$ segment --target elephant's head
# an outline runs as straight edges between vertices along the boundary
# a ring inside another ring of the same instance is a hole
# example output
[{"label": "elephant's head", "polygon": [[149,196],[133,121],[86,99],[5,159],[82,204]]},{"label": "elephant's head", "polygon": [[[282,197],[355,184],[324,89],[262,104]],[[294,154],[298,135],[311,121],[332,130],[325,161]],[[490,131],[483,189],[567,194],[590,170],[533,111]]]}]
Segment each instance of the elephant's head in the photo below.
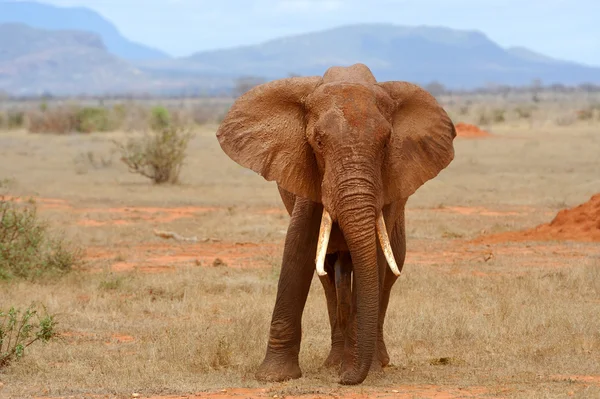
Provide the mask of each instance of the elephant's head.
[{"label": "elephant's head", "polygon": [[316,264],[319,274],[324,274],[323,262],[332,221],[337,222],[344,236],[352,257],[357,290],[357,335],[359,363],[352,374],[341,378],[347,382],[362,382],[367,375],[375,347],[378,307],[377,232],[391,267],[395,265],[388,242],[382,215],[384,205],[406,198],[448,165],[454,157],[453,140],[456,135],[453,124],[447,114],[430,94],[412,83],[394,81],[378,83],[366,65],[357,64],[347,68],[331,67],[323,77],[297,77],[273,81],[253,88],[235,102],[216,133],[223,151],[239,164],[255,171],[269,181],[275,181],[285,190],[323,204],[324,210]]}]

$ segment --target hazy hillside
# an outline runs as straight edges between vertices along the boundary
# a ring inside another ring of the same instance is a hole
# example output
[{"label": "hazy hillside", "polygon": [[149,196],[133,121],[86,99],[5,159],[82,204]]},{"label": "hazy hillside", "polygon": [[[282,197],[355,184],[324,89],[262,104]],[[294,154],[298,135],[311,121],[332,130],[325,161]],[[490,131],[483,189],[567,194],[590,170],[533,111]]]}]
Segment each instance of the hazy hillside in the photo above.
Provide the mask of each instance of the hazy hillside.
[{"label": "hazy hillside", "polygon": [[148,79],[140,71],[107,51],[100,37],[92,33],[72,31],[51,31],[36,29],[20,24],[0,24],[0,90],[20,94],[37,94],[47,91],[54,93],[78,93],[114,91],[142,85]]},{"label": "hazy hillside", "polygon": [[333,65],[346,65],[359,62],[369,65],[380,80],[398,79],[424,83],[436,80],[452,87],[472,87],[484,85],[491,82],[516,85],[527,84],[537,78],[548,83],[576,84],[583,82],[600,83],[600,69],[555,60],[522,48],[504,49],[479,32],[463,31],[434,27],[404,27],[385,24],[367,24],[341,27],[329,30],[282,38],[257,45],[197,53],[183,60],[188,68],[192,65],[199,71],[279,77],[292,73],[307,74],[322,74],[327,67]]},{"label": "hazy hillside", "polygon": [[23,1],[10,1],[6,2],[0,1],[0,23],[21,23],[36,28],[52,30],[82,30],[98,34],[106,45],[109,51],[125,59],[134,60],[163,59],[169,56],[165,53],[156,49],[130,41],[122,36],[113,24],[94,11],[87,8],[66,8],[33,2]]}]

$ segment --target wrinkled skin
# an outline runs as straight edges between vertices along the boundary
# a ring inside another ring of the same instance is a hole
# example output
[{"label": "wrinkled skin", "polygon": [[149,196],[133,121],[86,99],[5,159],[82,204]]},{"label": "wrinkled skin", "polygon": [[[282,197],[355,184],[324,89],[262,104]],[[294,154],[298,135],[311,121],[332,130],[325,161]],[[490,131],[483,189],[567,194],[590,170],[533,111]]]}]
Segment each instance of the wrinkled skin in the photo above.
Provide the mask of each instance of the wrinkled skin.
[{"label": "wrinkled skin", "polygon": [[325,291],[331,329],[332,345],[325,365],[340,367],[340,383],[358,384],[364,381],[370,369],[384,367],[390,362],[383,336],[383,325],[391,289],[397,277],[390,269],[377,239],[376,220],[383,215],[393,255],[399,268],[403,265],[406,252],[404,210],[407,199],[422,185],[448,166],[454,157],[453,140],[456,134],[451,120],[431,95],[417,86],[406,82],[377,82],[369,69],[361,63],[349,67],[332,67],[321,77],[288,78],[260,85],[237,99],[219,128],[217,135],[222,148],[234,161],[258,173],[267,180],[277,182],[282,199],[291,217],[285,243],[281,271],[265,359],[256,374],[257,379],[265,381],[281,381],[302,376],[298,361],[301,338],[301,319],[315,267],[315,259],[322,215],[325,209],[333,221],[325,263],[326,276],[319,276]]}]

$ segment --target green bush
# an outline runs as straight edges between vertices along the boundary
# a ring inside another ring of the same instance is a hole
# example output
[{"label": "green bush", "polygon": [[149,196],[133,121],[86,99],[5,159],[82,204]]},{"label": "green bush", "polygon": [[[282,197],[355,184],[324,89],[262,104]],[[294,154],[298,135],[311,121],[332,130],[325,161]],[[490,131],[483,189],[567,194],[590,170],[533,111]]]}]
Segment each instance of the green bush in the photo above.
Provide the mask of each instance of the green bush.
[{"label": "green bush", "polygon": [[165,107],[161,106],[157,106],[151,109],[151,114],[150,127],[156,131],[163,131],[168,128],[171,124],[171,116],[169,112]]},{"label": "green bush", "polygon": [[125,144],[114,141],[117,148],[121,155],[121,159],[128,167],[130,171],[144,176],[150,179],[156,184],[171,183],[177,183],[181,169],[186,156],[186,152],[189,142],[193,136],[191,133],[184,128],[177,126],[169,126],[160,130],[156,130],[139,139],[131,139]]},{"label": "green bush", "polygon": [[83,133],[100,132],[105,132],[115,130],[122,122],[122,118],[115,111],[101,107],[62,106],[54,108],[43,107],[39,110],[34,110],[29,113],[28,131],[35,133],[48,133],[65,134],[75,132]]},{"label": "green bush", "polygon": [[104,132],[112,130],[111,122],[108,109],[98,107],[85,107],[80,109],[76,113],[76,131],[81,133]]},{"label": "green bush", "polygon": [[13,129],[18,129],[24,127],[25,116],[23,111],[14,110],[11,110],[0,113],[0,128]]},{"label": "green bush", "polygon": [[35,306],[31,305],[24,311],[12,307],[7,311],[0,308],[0,369],[6,366],[13,361],[19,359],[24,356],[26,350],[29,346],[38,341],[46,342],[53,338],[57,335],[55,328],[57,323],[54,316],[47,314],[40,316]]},{"label": "green bush", "polygon": [[34,280],[44,277],[51,277],[65,274],[81,261],[82,257],[81,251],[71,245],[61,238],[52,237],[47,225],[38,218],[37,209],[33,200],[23,204],[18,204],[13,200],[7,200],[2,196],[0,200],[0,280],[9,280],[15,278]]}]

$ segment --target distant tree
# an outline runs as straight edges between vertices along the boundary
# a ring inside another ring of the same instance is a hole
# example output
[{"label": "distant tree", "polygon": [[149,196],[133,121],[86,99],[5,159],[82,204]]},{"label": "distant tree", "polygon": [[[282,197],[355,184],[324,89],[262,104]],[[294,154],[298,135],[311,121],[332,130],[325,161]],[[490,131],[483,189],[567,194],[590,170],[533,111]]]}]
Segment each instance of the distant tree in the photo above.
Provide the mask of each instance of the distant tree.
[{"label": "distant tree", "polygon": [[581,84],[577,86],[577,89],[584,92],[591,93],[599,90],[600,88],[600,86],[598,86],[592,83],[581,83]]},{"label": "distant tree", "polygon": [[234,88],[233,93],[235,97],[239,97],[254,87],[266,82],[267,81],[263,78],[255,76],[243,76],[236,79]]},{"label": "distant tree", "polygon": [[532,80],[531,85],[531,89],[533,93],[532,100],[532,101],[536,103],[540,101],[539,97],[539,93],[540,93],[543,87],[542,79],[536,78]]},{"label": "distant tree", "polygon": [[435,81],[434,81],[424,86],[424,89],[434,96],[437,96],[445,94],[447,92],[446,88],[442,83]]},{"label": "distant tree", "polygon": [[549,88],[552,92],[557,93],[564,93],[568,91],[568,87],[563,84],[559,83],[555,83],[551,85],[550,84]]}]

